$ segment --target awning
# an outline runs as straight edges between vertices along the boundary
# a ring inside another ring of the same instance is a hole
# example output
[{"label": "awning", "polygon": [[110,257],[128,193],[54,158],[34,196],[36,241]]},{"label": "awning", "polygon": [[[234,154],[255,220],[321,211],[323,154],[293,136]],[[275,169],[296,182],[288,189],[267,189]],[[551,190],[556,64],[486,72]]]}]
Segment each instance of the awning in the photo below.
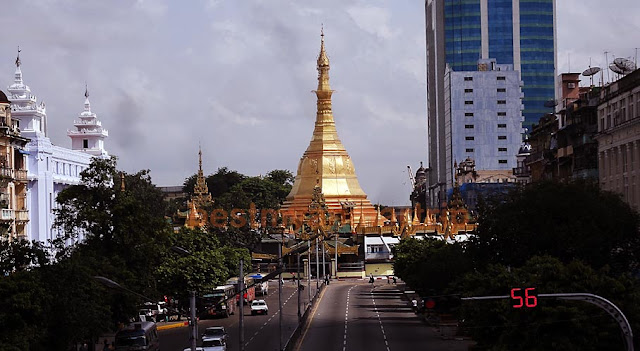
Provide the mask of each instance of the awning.
[{"label": "awning", "polygon": [[30,152],[26,151],[27,150],[18,149],[19,153],[27,155],[30,155]]}]

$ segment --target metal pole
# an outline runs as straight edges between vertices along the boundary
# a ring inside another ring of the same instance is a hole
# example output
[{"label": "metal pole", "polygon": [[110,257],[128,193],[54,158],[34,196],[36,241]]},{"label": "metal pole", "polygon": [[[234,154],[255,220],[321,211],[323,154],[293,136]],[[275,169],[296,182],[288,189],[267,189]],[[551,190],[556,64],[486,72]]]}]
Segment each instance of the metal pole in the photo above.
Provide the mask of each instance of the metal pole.
[{"label": "metal pole", "polygon": [[190,307],[191,329],[191,351],[196,351],[197,341],[197,334],[196,299],[196,292],[191,290],[190,295]]},{"label": "metal pole", "polygon": [[300,304],[301,306],[301,300],[300,285],[301,287],[300,280],[300,253],[298,253],[297,256],[297,275],[295,281],[296,281],[297,297],[297,307],[298,323],[300,323],[302,318]]},{"label": "metal pole", "polygon": [[319,288],[319,278],[320,274],[319,263],[319,256],[318,258],[319,252],[319,246],[318,248],[319,239],[320,238],[316,237],[315,249],[316,267],[316,294]]},{"label": "metal pole", "polygon": [[[278,329],[279,341],[279,350],[283,351],[282,344],[282,299],[281,295],[282,291],[282,272],[278,276],[278,289],[279,319]],[[278,258],[279,268],[281,272],[282,270],[283,263],[282,258],[282,247],[280,244],[279,248],[278,253],[279,260]]]},{"label": "metal pole", "polygon": [[239,350],[244,351],[244,325],[243,321],[244,309],[244,282],[243,265],[244,261],[241,257],[239,264],[239,279],[238,283],[239,291],[239,330],[240,328],[239,337]]},{"label": "metal pole", "polygon": [[310,286],[311,280],[311,271],[310,257],[311,251],[310,244],[310,240],[308,240],[307,261],[307,269],[308,275],[307,280],[308,284],[307,289],[308,287],[308,302],[310,305],[311,301],[311,284]]},{"label": "metal pole", "polygon": [[337,279],[338,277],[338,233],[336,233],[335,240],[335,277],[333,278]]},{"label": "metal pole", "polygon": [[325,260],[325,250],[324,239],[323,237],[322,244],[322,267],[323,279],[326,279],[326,275],[325,266],[326,265]]}]

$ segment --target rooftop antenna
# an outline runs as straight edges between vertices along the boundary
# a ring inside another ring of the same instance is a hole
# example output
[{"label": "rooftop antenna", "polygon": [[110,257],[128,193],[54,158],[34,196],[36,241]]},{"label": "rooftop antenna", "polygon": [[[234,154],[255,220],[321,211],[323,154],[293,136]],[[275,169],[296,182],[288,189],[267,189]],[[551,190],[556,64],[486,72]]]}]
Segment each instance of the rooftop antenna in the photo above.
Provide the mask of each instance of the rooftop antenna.
[{"label": "rooftop antenna", "polygon": [[[608,53],[609,53],[608,51],[604,51],[605,57],[605,67],[609,66],[608,59]],[[608,71],[607,72],[607,82],[608,84],[610,79]]]}]

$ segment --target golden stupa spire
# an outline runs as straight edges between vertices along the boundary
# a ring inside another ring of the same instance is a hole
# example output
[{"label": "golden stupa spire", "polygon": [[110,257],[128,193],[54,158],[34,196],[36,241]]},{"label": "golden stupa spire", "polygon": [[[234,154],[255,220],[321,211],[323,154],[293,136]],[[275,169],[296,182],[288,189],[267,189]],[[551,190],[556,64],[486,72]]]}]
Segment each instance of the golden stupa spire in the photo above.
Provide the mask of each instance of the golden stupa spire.
[{"label": "golden stupa spire", "polygon": [[205,177],[204,176],[202,168],[202,155],[201,148],[199,145],[199,169],[197,175],[196,183],[194,187],[194,193],[192,197],[192,202],[199,208],[211,204],[212,200],[211,195],[208,190]]},{"label": "golden stupa spire", "polygon": [[[329,82],[329,59],[325,48],[324,33],[322,28],[320,50],[317,60],[318,81],[317,88],[314,92],[317,98],[317,109],[312,138],[308,147],[300,159],[293,186],[282,208],[283,214],[289,215],[295,212],[307,212],[316,187],[320,188],[325,200],[327,210],[342,213],[348,210],[352,203],[362,202],[363,221],[373,223],[376,213],[375,209],[360,186],[353,163],[338,135],[332,111],[332,91]],[[356,207],[352,213],[352,219],[357,216]]]}]

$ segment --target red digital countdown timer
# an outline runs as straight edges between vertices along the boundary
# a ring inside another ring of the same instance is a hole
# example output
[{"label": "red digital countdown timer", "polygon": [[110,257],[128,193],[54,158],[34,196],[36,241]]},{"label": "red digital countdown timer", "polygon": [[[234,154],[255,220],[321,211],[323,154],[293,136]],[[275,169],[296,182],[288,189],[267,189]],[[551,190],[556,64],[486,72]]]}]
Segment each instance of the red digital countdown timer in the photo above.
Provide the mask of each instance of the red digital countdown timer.
[{"label": "red digital countdown timer", "polygon": [[526,289],[518,288],[512,288],[510,296],[514,300],[513,308],[520,308],[525,307],[532,308],[537,306],[537,293],[534,288],[524,288]]}]

